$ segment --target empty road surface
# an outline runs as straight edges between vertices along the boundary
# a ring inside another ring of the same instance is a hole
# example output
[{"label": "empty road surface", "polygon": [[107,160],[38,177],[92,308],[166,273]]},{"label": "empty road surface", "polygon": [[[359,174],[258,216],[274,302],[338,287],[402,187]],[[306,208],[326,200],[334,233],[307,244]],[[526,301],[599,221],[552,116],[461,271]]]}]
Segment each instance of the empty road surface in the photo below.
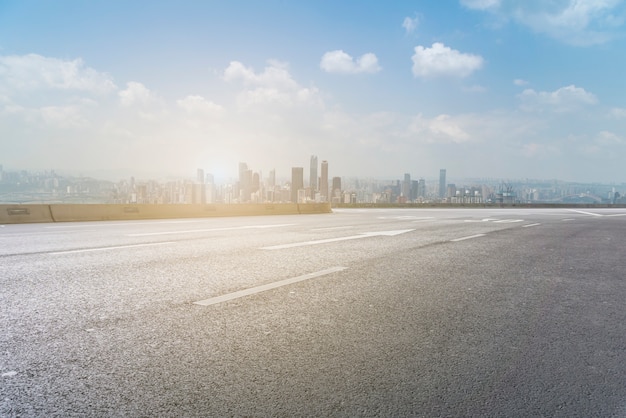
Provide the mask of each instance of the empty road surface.
[{"label": "empty road surface", "polygon": [[495,416],[626,417],[626,210],[622,209],[340,209],[331,214],[316,215],[14,225],[0,225],[0,417],[47,416],[157,416],[161,417],[250,416]]}]

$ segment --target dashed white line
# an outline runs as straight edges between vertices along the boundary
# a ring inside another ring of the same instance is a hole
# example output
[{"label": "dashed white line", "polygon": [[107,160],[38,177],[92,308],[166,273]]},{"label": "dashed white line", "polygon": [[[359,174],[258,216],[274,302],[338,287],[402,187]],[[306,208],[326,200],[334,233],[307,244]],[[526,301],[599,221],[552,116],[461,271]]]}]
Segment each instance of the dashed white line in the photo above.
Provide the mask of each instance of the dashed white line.
[{"label": "dashed white line", "polygon": [[564,218],[566,219],[562,219],[562,221],[573,221],[576,219],[572,218]]},{"label": "dashed white line", "polygon": [[539,223],[532,223],[534,224],[530,224],[522,226],[524,228],[532,227],[542,225]]},{"label": "dashed white line", "polygon": [[485,236],[487,234],[478,234],[474,235],[458,238],[450,240],[452,242],[457,242],[465,240],[477,238]]},{"label": "dashed white line", "polygon": [[174,242],[160,242],[158,243],[149,243],[129,245],[116,246],[95,248],[84,249],[72,250],[61,251],[51,252],[48,254],[56,255],[78,253],[92,252],[99,251],[104,251],[121,249],[130,248],[144,247],[162,245],[174,244]]},{"label": "dashed white line", "polygon": [[303,281],[341,271],[345,270],[347,267],[333,267],[324,270],[292,278],[287,279],[272,283],[251,288],[199,301],[193,303],[195,304],[205,306],[213,305],[251,295]]}]

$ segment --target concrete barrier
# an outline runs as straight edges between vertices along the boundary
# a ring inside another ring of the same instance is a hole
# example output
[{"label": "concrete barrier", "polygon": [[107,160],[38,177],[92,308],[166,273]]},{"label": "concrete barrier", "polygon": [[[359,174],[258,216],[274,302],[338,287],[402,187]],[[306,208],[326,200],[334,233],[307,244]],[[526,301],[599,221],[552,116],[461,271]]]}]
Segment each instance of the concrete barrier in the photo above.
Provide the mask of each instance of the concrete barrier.
[{"label": "concrete barrier", "polygon": [[49,205],[34,204],[36,205],[0,205],[0,224],[34,223],[52,222],[53,220],[51,214]]},{"label": "concrete barrier", "polygon": [[306,204],[298,204],[298,212],[301,214],[310,214],[329,213],[333,212],[332,211],[330,203],[310,203]]},{"label": "concrete barrier", "polygon": [[[148,204],[127,205],[111,204],[64,204],[42,205],[40,206],[48,208],[49,216],[47,222],[102,221],[111,220],[135,220],[220,217],[280,215],[299,214],[331,213],[330,204],[307,204],[301,205],[289,203],[285,204],[273,204],[209,204],[205,205],[191,204],[154,205]],[[22,222],[29,222],[27,219]]]}]

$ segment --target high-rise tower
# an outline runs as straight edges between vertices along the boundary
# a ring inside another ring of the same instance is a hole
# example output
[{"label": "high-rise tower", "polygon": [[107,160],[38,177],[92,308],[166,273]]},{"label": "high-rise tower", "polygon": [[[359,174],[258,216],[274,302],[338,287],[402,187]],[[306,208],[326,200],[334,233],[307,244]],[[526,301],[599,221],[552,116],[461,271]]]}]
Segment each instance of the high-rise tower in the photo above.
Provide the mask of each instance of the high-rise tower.
[{"label": "high-rise tower", "polygon": [[440,169],[439,184],[439,198],[443,198],[442,199],[446,197],[446,169]]},{"label": "high-rise tower", "polygon": [[292,171],[291,194],[291,203],[298,203],[298,191],[304,188],[303,167],[292,167]]},{"label": "high-rise tower", "polygon": [[317,156],[311,156],[310,163],[310,173],[309,182],[311,198],[313,199],[315,198],[315,194],[318,188],[318,173],[317,169],[318,165],[318,160]]},{"label": "high-rise tower", "polygon": [[402,195],[408,200],[410,200],[411,182],[411,177],[409,173],[405,173],[401,191]]},{"label": "high-rise tower", "polygon": [[321,172],[320,183],[319,188],[322,202],[326,202],[329,201],[328,186],[328,163],[325,159],[321,163]]}]

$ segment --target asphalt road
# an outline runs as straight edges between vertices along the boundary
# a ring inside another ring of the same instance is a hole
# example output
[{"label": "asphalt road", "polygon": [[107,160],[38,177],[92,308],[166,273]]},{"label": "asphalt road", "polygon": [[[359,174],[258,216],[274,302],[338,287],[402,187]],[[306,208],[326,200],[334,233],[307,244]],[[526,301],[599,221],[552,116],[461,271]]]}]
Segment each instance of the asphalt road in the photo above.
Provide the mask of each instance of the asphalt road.
[{"label": "asphalt road", "polygon": [[426,416],[499,416],[626,417],[626,210],[596,209],[449,209],[335,210],[334,214],[181,220],[12,225],[0,226],[0,416]]}]

